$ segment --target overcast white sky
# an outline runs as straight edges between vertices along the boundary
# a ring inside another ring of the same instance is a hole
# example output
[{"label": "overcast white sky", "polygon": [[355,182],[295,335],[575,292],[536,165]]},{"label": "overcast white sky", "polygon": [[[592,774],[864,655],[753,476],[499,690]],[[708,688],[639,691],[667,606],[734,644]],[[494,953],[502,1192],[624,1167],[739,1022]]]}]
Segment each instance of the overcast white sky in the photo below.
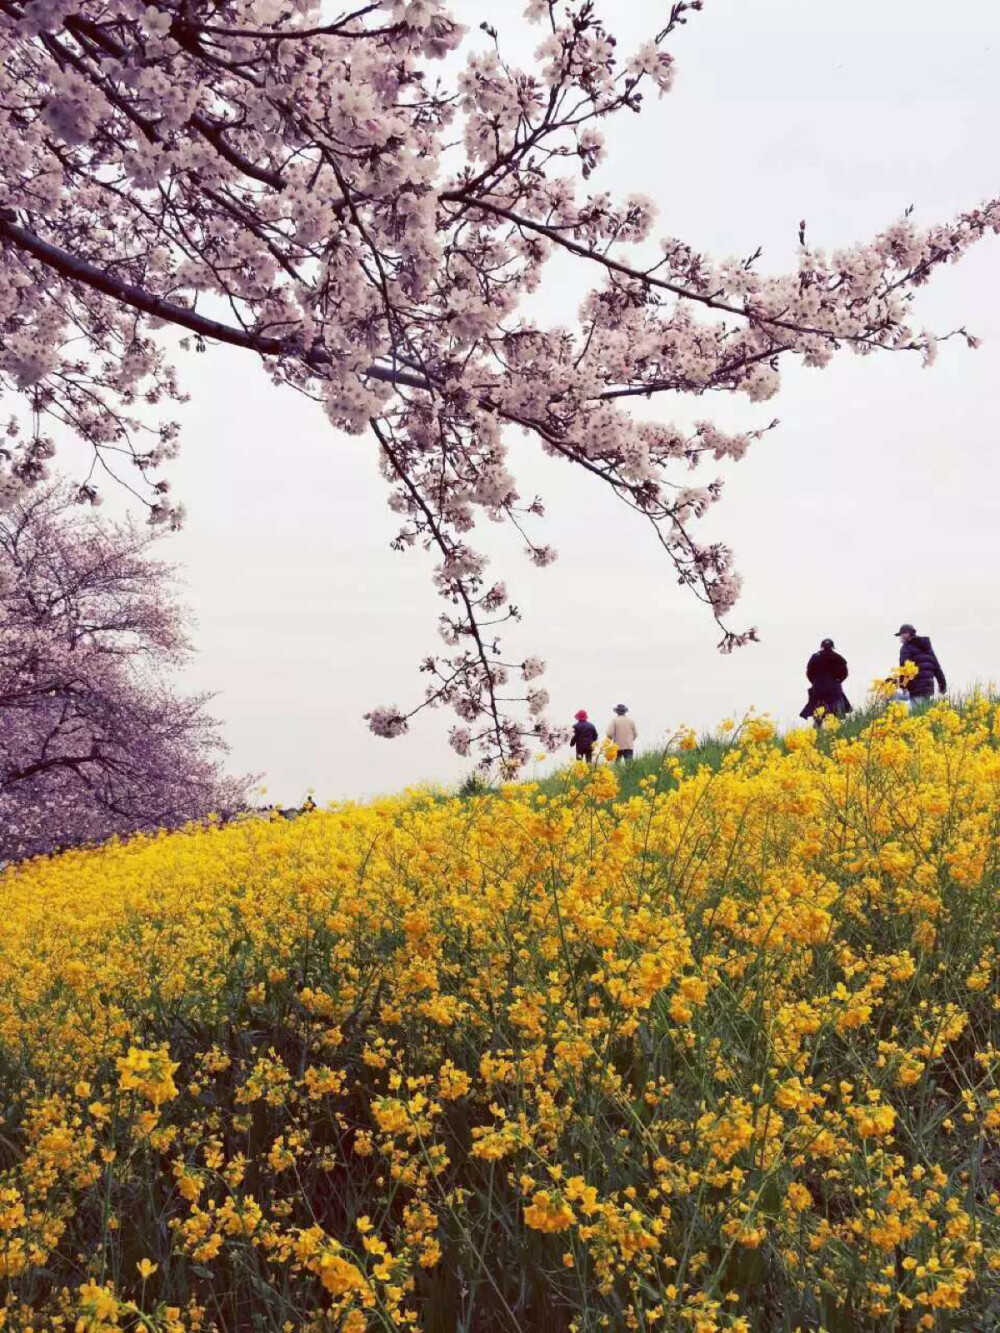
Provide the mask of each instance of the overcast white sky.
[{"label": "overcast white sky", "polygon": [[[545,572],[527,568],[517,537],[491,531],[487,546],[525,615],[508,655],[545,657],[555,718],[585,706],[602,726],[618,700],[629,703],[647,745],[684,722],[703,728],[752,705],[791,720],[804,702],[804,661],[823,635],[832,635],[851,663],[849,693],[861,700],[871,679],[895,661],[894,629],[905,618],[932,635],[950,681],[959,686],[1000,676],[1000,624],[996,615],[1000,241],[989,240],[925,291],[921,313],[938,332],[963,323],[986,340],[978,353],[948,343],[934,369],[923,371],[916,356],[843,357],[823,373],[788,368],[780,396],[768,404],[659,402],[664,418],[712,414],[725,426],[762,424],[778,414],[782,425],[734,468],[710,529],[735,545],[746,588],[732,623],[759,626],[762,643],[720,657],[712,620],[678,586],[647,531],[589,479],[516,443],[514,453],[522,495],[542,491],[549,505],[544,534],[562,558]],[[372,738],[361,717],[372,704],[412,702],[421,687],[415,666],[436,644],[429,557],[389,551],[394,529],[371,440],[336,435],[313,405],[269,386],[258,365],[239,352],[219,348],[185,363],[184,453],[173,469],[175,492],[188,506],[189,524],[168,549],[185,567],[201,653],[188,678],[192,687],[217,689],[235,768],[264,772],[270,799],[296,803],[310,786],[321,800],[370,794],[422,780],[451,781],[470,768],[446,746],[447,714],[426,714],[404,740]],[[793,265],[798,221],[807,218],[810,240],[830,247],[866,238],[913,203],[920,222],[941,219],[1000,190],[996,143],[1000,109],[1000,7],[988,0],[838,0],[710,0],[673,44],[679,70],[675,92],[614,128],[600,187],[651,194],[661,210],[656,229],[722,255],[763,248],[768,270]],[[454,0],[457,14],[473,25],[488,14],[516,60],[522,0]],[[612,27],[627,50],[664,21],[663,0],[632,0]],[[582,295],[582,276],[578,286],[547,292],[553,319],[565,319]]]}]

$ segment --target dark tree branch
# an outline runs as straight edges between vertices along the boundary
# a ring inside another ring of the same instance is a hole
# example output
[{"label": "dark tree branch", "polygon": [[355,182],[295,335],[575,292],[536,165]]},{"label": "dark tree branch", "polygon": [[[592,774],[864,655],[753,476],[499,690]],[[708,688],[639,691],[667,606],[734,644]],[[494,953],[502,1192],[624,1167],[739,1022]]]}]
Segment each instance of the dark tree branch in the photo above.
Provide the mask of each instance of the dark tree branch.
[{"label": "dark tree branch", "polygon": [[[116,277],[81,258],[61,249],[0,214],[0,241],[5,240],[63,277],[81,284],[131,308],[186,329],[200,336],[270,357],[286,357],[300,361],[316,374],[322,374],[327,359],[320,352],[303,350],[291,339],[283,339],[227,325],[148,292],[143,288]],[[417,389],[428,389],[430,385],[427,379],[404,370],[372,363],[364,372],[370,378]]]}]

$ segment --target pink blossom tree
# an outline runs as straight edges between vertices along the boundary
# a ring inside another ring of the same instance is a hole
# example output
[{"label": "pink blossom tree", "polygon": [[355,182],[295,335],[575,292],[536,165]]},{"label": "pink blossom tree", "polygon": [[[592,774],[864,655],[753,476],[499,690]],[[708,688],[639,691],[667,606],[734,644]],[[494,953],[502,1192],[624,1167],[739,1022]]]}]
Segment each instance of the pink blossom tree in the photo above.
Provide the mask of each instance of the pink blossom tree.
[{"label": "pink blossom tree", "polygon": [[159,534],[144,526],[107,524],[77,506],[68,487],[39,487],[0,515],[0,863],[74,844],[178,824],[232,808],[243,800],[246,784],[224,777],[217,761],[223,748],[214,721],[205,713],[206,696],[178,696],[171,687],[165,669],[182,664],[189,651],[179,607],[171,596],[171,569],[150,554]]},{"label": "pink blossom tree", "polygon": [[[755,636],[724,623],[740,591],[729,548],[698,539],[696,520],[720,496],[721,483],[684,477],[702,461],[741,457],[759,432],[725,433],[706,418],[692,430],[632,417],[633,399],[726,390],[760,403],[776,393],[782,359],[823,367],[837,351],[913,350],[929,361],[937,340],[914,321],[913,296],[932,273],[1000,224],[997,200],[926,229],[904,217],[867,244],[829,254],[802,241],[794,273],[763,275],[755,256],[721,263],[669,234],[652,245],[653,208],[645,197],[614,198],[588,184],[604,153],[602,127],[671,89],[674,40],[701,0],[677,0],[640,48],[622,56],[595,0],[528,0],[522,21],[538,30],[535,64],[517,69],[494,28],[467,35],[443,0],[365,0],[335,16],[312,0],[0,0],[0,386],[23,394],[24,412],[12,425],[0,486],[9,495],[42,476],[53,447],[45,419],[65,423],[92,446],[96,470],[129,467],[156,523],[180,521],[160,469],[177,447],[177,427],[155,413],[181,390],[156,330],[171,325],[198,351],[218,341],[247,350],[280,382],[318,399],[337,429],[372,433],[400,525],[396,545],[435,551],[444,652],[425,661],[425,706],[448,705],[459,715],[451,743],[517,765],[530,742],[555,746],[537,659],[505,660],[497,635],[517,611],[472,541],[478,518],[506,521],[537,565],[555,558],[535,529],[542,502],[522,499],[507,464],[505,432],[525,430],[544,452],[587,471],[652,527],[676,573],[720,622],[724,650]],[[575,260],[587,290],[575,315],[547,325],[525,313],[550,257]],[[391,707],[369,713],[372,729],[388,737],[403,732],[413,711]]]}]

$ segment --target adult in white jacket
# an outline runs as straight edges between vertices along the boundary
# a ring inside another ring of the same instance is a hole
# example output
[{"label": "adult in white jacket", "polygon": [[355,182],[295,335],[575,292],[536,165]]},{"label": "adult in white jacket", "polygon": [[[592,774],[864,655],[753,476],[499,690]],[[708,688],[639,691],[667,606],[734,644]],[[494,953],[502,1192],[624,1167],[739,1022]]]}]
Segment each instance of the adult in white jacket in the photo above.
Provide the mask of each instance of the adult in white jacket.
[{"label": "adult in white jacket", "polygon": [[634,721],[628,714],[628,707],[623,704],[617,704],[614,710],[614,716],[608,726],[606,734],[608,739],[614,743],[617,748],[617,758],[619,762],[632,760],[634,751],[634,745],[638,732]]}]

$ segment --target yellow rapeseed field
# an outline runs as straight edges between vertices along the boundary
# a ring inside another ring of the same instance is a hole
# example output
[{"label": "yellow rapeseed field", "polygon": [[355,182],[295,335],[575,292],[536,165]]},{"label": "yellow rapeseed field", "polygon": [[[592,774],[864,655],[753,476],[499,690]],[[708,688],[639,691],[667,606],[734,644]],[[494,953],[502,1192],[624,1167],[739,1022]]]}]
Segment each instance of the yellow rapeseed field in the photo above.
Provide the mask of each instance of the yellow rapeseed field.
[{"label": "yellow rapeseed field", "polygon": [[997,994],[1000,708],[980,699],[911,716],[892,705],[854,740],[802,731],[777,741],[762,720],[736,730],[721,766],[684,775],[672,756],[626,800],[610,767],[573,770],[555,795],[528,784],[461,801],[425,795],[156,837],[29,864],[0,876],[0,1321],[15,1330],[450,1330],[982,1330],[1000,1327],[1000,1015]]}]

